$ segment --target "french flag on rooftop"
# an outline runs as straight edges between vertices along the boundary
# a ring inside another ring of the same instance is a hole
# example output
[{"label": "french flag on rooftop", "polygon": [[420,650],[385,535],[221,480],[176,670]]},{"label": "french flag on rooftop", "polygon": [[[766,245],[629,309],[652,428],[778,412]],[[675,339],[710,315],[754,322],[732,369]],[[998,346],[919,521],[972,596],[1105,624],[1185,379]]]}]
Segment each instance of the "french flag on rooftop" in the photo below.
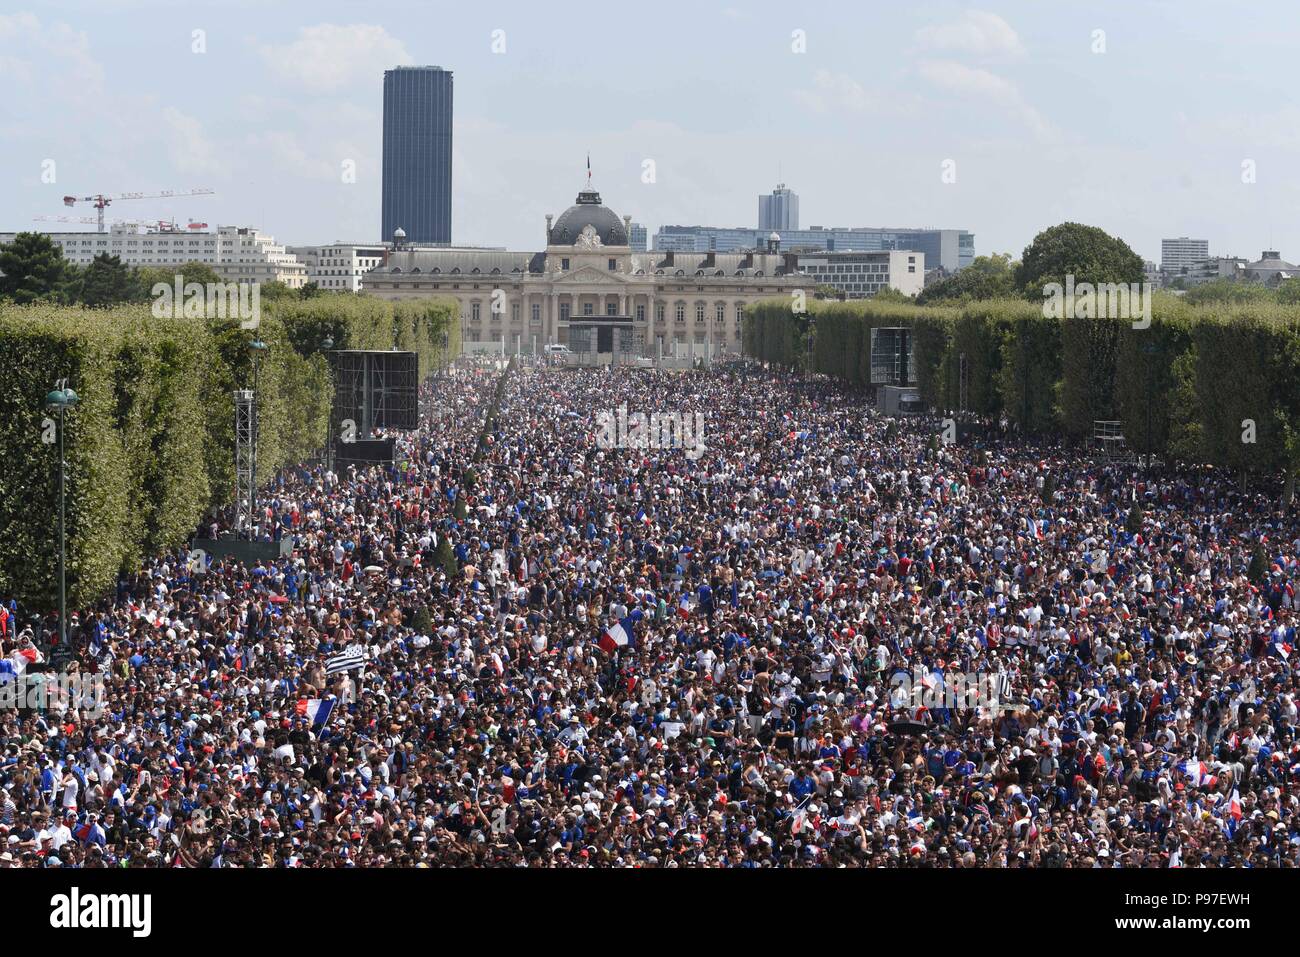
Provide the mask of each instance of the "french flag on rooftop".
[{"label": "french flag on rooftop", "polygon": [[623,647],[631,647],[634,643],[634,624],[642,618],[642,612],[637,608],[627,616],[605,630],[598,640],[598,646],[604,651],[611,654]]}]

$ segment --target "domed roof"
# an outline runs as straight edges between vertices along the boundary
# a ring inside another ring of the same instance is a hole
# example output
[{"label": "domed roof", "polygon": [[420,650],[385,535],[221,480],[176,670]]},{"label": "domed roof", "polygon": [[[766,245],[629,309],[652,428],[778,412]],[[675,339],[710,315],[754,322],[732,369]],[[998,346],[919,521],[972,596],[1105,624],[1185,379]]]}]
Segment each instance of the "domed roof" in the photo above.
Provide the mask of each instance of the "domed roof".
[{"label": "domed roof", "polygon": [[602,204],[599,193],[591,189],[585,189],[578,194],[576,203],[558,217],[550,232],[549,243],[553,245],[577,245],[587,242],[584,238],[584,230],[590,225],[601,246],[628,246],[628,239],[625,225],[618,215]]}]

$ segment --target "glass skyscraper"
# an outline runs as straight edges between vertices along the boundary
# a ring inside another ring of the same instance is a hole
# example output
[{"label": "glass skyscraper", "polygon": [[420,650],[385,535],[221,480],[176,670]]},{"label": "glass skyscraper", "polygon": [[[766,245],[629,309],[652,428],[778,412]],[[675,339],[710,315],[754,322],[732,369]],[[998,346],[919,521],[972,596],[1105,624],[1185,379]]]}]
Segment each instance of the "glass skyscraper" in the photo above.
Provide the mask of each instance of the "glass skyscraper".
[{"label": "glass skyscraper", "polygon": [[758,199],[758,229],[763,231],[772,230],[780,231],[797,230],[799,226],[799,197],[783,183],[776,186],[772,193],[760,195]]},{"label": "glass skyscraper", "polygon": [[434,66],[395,68],[384,73],[382,220],[382,239],[390,242],[397,227],[403,229],[408,243],[451,244],[453,73]]}]

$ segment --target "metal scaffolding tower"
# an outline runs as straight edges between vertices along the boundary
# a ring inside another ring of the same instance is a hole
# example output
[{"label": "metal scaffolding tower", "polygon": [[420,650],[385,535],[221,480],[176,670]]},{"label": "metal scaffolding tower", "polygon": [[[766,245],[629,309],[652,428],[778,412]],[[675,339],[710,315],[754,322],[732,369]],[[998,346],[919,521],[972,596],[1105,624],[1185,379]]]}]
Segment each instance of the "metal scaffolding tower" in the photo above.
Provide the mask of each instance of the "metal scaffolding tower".
[{"label": "metal scaffolding tower", "polygon": [[239,537],[253,538],[256,485],[256,408],[253,390],[234,390],[235,414],[235,455],[236,477],[236,532]]}]

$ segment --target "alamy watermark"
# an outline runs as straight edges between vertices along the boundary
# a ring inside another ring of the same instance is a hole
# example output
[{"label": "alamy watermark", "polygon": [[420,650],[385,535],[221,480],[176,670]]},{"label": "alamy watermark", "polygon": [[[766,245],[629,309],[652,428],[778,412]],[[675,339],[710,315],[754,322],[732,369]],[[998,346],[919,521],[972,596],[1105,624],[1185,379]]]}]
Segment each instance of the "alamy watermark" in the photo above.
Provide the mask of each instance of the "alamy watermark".
[{"label": "alamy watermark", "polygon": [[227,282],[209,283],[185,282],[183,275],[177,274],[172,285],[161,281],[152,286],[151,294],[154,298],[151,311],[154,318],[201,318],[238,319],[243,329],[256,329],[260,322],[260,282],[243,283]]},{"label": "alamy watermark", "polygon": [[1076,284],[1073,274],[1067,274],[1064,285],[1054,282],[1045,284],[1043,288],[1044,299],[1043,316],[1049,319],[1078,318],[1103,318],[1132,320],[1133,329],[1144,329],[1150,327],[1152,314],[1152,284],[1148,282],[1095,284],[1086,282]]},{"label": "alamy watermark", "polygon": [[986,709],[991,711],[1024,710],[1025,705],[1013,701],[1009,678],[1004,673],[969,672],[927,670],[918,666],[909,671],[901,670],[893,674],[889,681],[889,702],[895,708],[926,708],[932,710],[967,710]]},{"label": "alamy watermark", "polygon": [[0,681],[0,711],[14,710],[49,711],[64,713],[71,711],[83,712],[88,718],[98,718],[104,713],[106,701],[105,683],[102,675],[61,672],[29,672]]},{"label": "alamy watermark", "polygon": [[704,414],[700,412],[630,412],[624,403],[615,411],[600,411],[596,417],[596,445],[603,449],[621,448],[640,449],[684,449],[688,458],[695,459],[704,453]]}]

